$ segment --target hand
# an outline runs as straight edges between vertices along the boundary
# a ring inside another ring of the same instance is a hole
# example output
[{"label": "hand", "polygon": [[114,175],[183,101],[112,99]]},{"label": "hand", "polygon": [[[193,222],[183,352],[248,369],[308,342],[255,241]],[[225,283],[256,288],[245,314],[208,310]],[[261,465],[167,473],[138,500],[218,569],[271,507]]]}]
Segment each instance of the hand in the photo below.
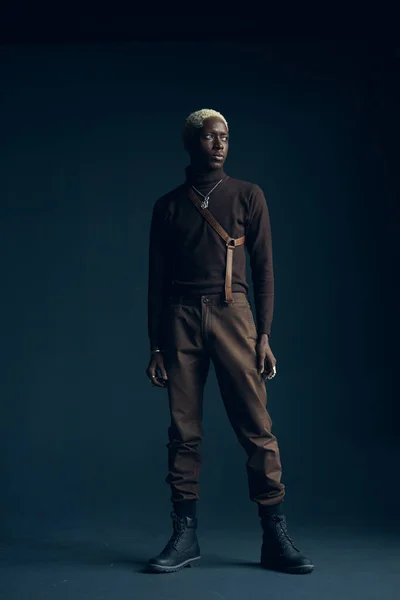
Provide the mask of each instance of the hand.
[{"label": "hand", "polygon": [[263,380],[267,379],[271,379],[274,375],[274,367],[276,367],[276,360],[273,354],[269,344],[269,339],[267,334],[261,334],[258,340],[256,348],[257,352],[257,369]]},{"label": "hand", "polygon": [[152,354],[149,365],[146,371],[146,373],[153,385],[153,386],[165,388],[168,384],[168,377],[164,365],[163,357],[161,351],[156,353]]}]

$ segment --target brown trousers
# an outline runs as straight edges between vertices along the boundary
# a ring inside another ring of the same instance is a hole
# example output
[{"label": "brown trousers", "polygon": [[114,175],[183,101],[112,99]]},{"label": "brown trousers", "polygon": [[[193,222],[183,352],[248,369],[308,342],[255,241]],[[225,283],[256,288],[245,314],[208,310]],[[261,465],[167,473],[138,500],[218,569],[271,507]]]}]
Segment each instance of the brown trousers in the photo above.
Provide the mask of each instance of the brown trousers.
[{"label": "brown trousers", "polygon": [[171,423],[168,432],[168,474],[165,481],[170,485],[172,502],[199,499],[199,479],[201,464],[200,448],[202,439],[203,394],[211,359],[213,362],[220,391],[228,417],[238,439],[248,457],[246,464],[250,499],[260,505],[273,505],[282,502],[286,488],[281,482],[282,469],[277,441],[271,430],[272,422],[266,407],[267,399],[265,383],[257,372],[256,349],[257,333],[250,304],[247,295],[241,292],[233,292],[234,304],[225,305],[222,294],[193,297],[171,296],[165,326],[164,362],[169,380],[168,389]]}]

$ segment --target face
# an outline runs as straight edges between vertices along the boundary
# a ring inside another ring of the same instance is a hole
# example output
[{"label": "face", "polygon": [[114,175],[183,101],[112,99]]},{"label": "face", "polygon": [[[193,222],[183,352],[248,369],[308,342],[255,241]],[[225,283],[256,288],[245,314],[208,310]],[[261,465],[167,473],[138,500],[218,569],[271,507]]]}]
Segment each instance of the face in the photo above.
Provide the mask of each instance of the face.
[{"label": "face", "polygon": [[209,170],[217,169],[223,166],[228,153],[229,137],[227,128],[224,122],[218,118],[212,117],[205,120],[202,127],[197,135],[192,141],[188,149],[191,159],[192,165]]}]

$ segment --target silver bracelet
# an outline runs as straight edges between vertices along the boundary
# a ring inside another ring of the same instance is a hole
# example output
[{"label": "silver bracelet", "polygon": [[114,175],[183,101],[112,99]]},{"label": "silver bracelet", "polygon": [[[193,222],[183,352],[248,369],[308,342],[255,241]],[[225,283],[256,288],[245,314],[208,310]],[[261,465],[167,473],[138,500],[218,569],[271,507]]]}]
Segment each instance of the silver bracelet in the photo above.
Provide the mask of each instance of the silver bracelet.
[{"label": "silver bracelet", "polygon": [[154,353],[159,353],[162,351],[160,349],[156,349],[151,351],[152,355]]}]

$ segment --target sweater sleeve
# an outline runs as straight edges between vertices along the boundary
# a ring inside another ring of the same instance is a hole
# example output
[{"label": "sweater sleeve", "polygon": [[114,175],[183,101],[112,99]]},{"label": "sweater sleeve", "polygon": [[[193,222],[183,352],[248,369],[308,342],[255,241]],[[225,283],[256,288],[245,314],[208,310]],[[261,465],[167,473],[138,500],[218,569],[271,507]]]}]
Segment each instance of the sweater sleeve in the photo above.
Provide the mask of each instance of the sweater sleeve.
[{"label": "sweater sleeve", "polygon": [[249,205],[249,215],[246,233],[246,246],[249,252],[253,286],[258,335],[265,333],[270,336],[274,304],[274,280],[272,246],[271,230],[269,212],[266,200],[263,192],[259,186],[253,184]]},{"label": "sweater sleeve", "polygon": [[169,226],[165,204],[162,198],[155,203],[153,209],[150,229],[149,244],[148,283],[148,332],[151,350],[158,348],[162,350],[164,317],[167,306],[172,276],[172,261],[171,242],[169,232]]}]

